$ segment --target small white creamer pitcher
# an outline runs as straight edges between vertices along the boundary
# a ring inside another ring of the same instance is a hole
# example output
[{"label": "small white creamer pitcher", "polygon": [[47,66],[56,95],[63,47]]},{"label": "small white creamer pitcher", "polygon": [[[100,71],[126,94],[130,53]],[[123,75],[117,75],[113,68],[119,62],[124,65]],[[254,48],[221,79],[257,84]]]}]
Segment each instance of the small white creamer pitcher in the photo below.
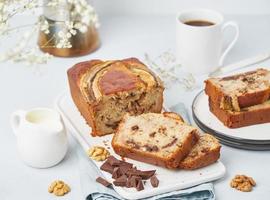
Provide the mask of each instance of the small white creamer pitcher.
[{"label": "small white creamer pitcher", "polygon": [[22,110],[18,110],[11,115],[11,125],[14,132],[17,138],[17,146],[19,154],[22,160],[27,164],[33,167],[41,168],[45,168],[53,166],[60,162],[64,157],[67,151],[68,145],[67,137],[65,127],[59,114],[59,113],[54,110],[47,108],[36,108],[26,111]]}]

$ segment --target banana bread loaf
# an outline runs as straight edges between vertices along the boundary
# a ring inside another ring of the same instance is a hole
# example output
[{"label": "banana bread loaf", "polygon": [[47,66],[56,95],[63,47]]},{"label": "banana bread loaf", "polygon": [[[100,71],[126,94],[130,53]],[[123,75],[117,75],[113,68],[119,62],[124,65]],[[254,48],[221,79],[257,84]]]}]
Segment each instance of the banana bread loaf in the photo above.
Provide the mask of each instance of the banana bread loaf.
[{"label": "banana bread loaf", "polygon": [[160,114],[154,113],[149,113],[136,116],[125,115],[125,116],[119,125],[118,129],[113,138],[112,142],[112,146],[115,152],[119,155],[144,162],[169,168],[178,168],[180,163],[189,153],[198,140],[198,133],[197,129],[184,123],[181,119],[176,117],[176,114],[172,114],[164,113]]},{"label": "banana bread loaf", "polygon": [[239,111],[243,108],[255,105],[260,104],[268,100],[270,96],[270,71],[263,69],[257,69],[257,70],[235,75],[222,78],[211,78],[205,81],[206,84],[205,89],[206,94],[212,99],[210,100],[216,104],[214,105],[219,105],[220,108],[224,110]]},{"label": "banana bread loaf", "polygon": [[136,115],[149,112],[160,113],[162,109],[163,99],[163,92],[164,88],[161,80],[142,63],[137,58],[129,58],[129,59],[109,61],[94,60],[78,63],[67,71],[71,95],[75,104],[80,112],[92,129],[92,136],[100,136],[113,133],[117,127],[124,114],[129,113],[132,115]]}]

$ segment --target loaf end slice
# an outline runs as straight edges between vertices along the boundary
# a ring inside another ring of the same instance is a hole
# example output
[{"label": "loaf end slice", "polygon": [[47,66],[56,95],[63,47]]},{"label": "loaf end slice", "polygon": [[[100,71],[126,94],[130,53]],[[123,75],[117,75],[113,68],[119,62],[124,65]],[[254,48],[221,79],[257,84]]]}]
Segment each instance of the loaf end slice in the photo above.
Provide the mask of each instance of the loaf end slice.
[{"label": "loaf end slice", "polygon": [[198,141],[186,158],[181,162],[180,163],[179,168],[188,170],[192,170],[207,166],[215,162],[219,159],[221,146],[219,142],[214,136],[207,134],[201,134]]},{"label": "loaf end slice", "polygon": [[198,133],[197,129],[182,122],[182,120],[176,119],[175,114],[172,118],[167,114],[148,113],[137,116],[131,116],[126,114],[119,126],[117,131],[114,136],[112,142],[112,146],[114,150],[118,155],[140,161],[168,168],[178,168],[180,161],[186,157],[198,140]]}]

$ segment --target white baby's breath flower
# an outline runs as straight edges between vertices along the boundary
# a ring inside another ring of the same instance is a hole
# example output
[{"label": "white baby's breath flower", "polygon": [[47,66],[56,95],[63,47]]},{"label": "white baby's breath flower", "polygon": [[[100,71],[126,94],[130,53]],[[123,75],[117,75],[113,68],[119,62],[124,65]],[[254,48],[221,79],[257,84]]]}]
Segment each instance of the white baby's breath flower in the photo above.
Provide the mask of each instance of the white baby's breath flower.
[{"label": "white baby's breath flower", "polygon": [[49,28],[49,22],[43,17],[40,18],[39,27],[40,31],[44,32],[45,34],[49,34],[50,33]]}]

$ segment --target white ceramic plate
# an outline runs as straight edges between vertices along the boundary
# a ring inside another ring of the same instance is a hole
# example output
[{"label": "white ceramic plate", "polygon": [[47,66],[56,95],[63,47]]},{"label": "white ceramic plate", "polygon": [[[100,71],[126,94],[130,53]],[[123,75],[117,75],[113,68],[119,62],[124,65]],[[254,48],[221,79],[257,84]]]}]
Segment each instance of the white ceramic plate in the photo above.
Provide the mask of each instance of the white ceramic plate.
[{"label": "white ceramic plate", "polygon": [[215,115],[210,112],[208,102],[208,97],[203,90],[195,98],[193,102],[192,109],[195,120],[211,131],[212,134],[215,134],[220,137],[235,141],[242,142],[250,144],[270,144],[270,123],[261,124],[232,129],[225,126],[223,124]]},{"label": "white ceramic plate", "polygon": [[[219,161],[209,166],[196,170],[192,171],[178,170],[170,170],[152,165],[128,159],[126,160],[131,163],[132,163],[140,169],[145,170],[151,170],[156,169],[157,176],[160,181],[159,187],[153,189],[151,185],[148,180],[145,185],[145,189],[139,192],[134,188],[130,188],[114,187],[115,191],[124,198],[129,199],[136,199],[143,198],[151,196],[185,188],[197,185],[206,182],[212,181],[221,178],[225,173],[225,168],[223,164]],[[69,92],[65,92],[57,98],[55,103],[56,107],[61,114],[64,120],[66,125],[70,132],[78,141],[86,152],[92,145],[99,145],[104,146],[104,142],[108,143],[110,147],[110,153],[116,157],[119,158],[112,149],[111,144],[112,135],[109,135],[101,137],[93,137],[90,135],[91,129],[86,123],[85,121],[78,111],[71,98]],[[101,171],[107,180],[112,181],[111,176],[108,172]],[[93,161],[99,168],[102,163]]]}]

